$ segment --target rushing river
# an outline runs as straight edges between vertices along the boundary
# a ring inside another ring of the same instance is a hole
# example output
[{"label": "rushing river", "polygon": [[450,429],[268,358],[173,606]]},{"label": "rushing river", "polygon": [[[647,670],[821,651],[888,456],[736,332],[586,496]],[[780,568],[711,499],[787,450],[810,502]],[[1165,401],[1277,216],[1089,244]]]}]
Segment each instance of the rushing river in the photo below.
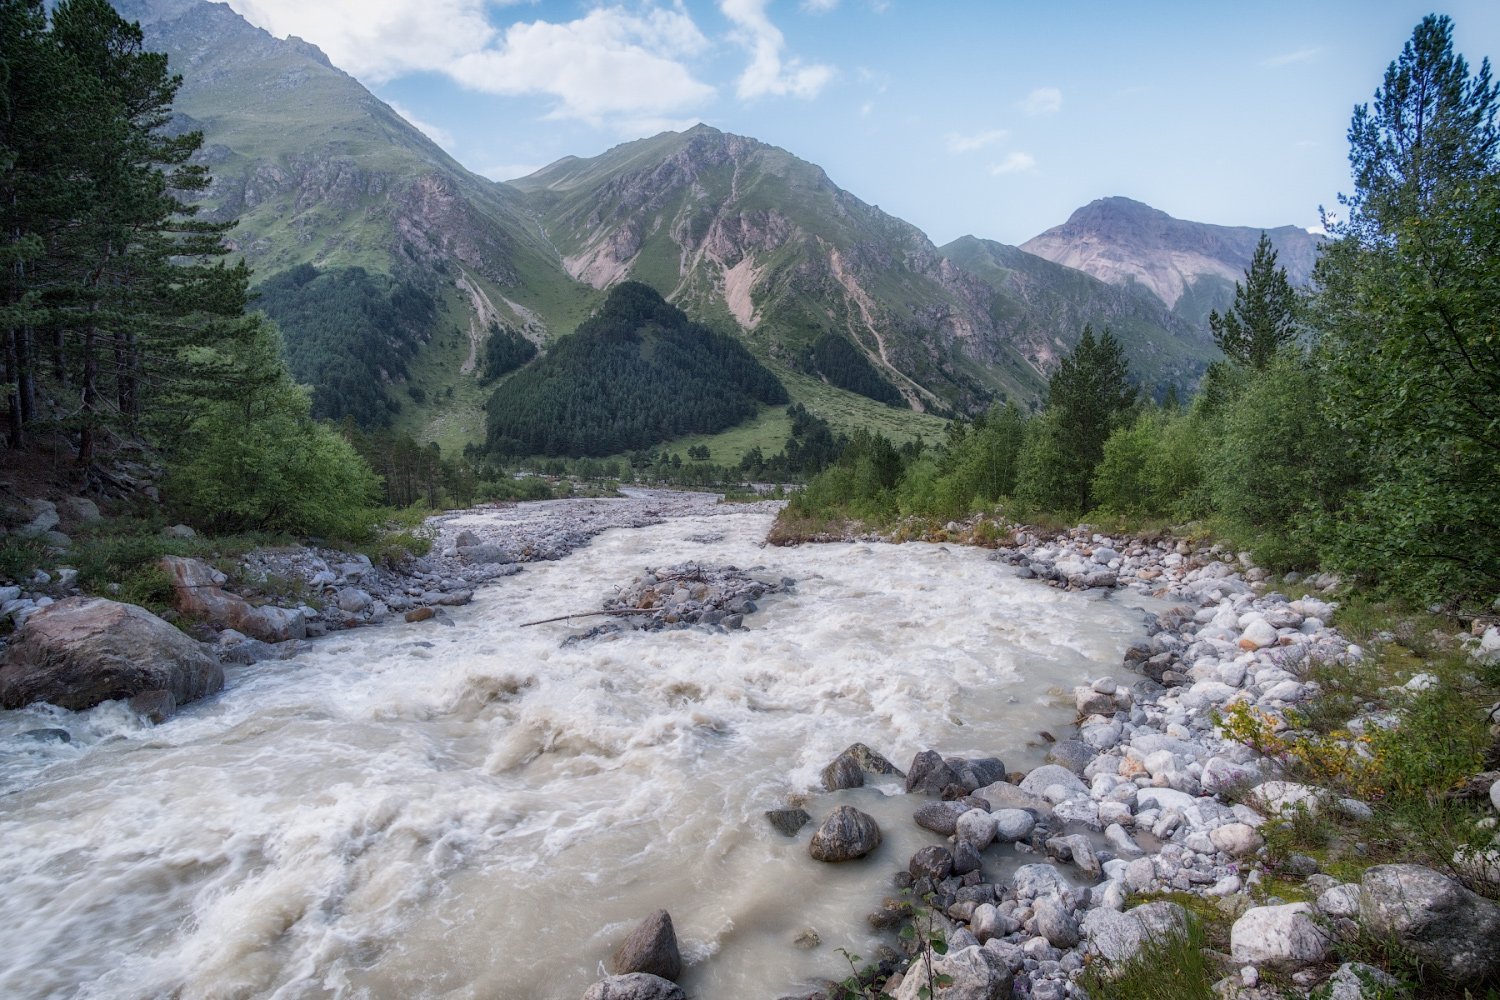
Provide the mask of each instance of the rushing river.
[{"label": "rushing river", "polygon": [[[601,962],[638,918],[661,906],[671,911],[684,952],[687,994],[715,1000],[770,1000],[840,970],[839,946],[869,956],[878,943],[861,919],[914,848],[938,839],[910,823],[912,804],[894,783],[833,794],[818,792],[820,768],[851,742],[862,740],[904,767],[918,749],[1002,757],[1012,770],[1040,762],[1036,730],[1066,727],[1072,707],[1058,692],[1117,668],[1122,650],[1141,633],[1141,611],[1121,595],[1067,593],[1019,579],[980,550],[920,544],[762,547],[771,516],[760,511],[673,519],[651,528],[611,530],[571,555],[492,584],[444,624],[394,624],[327,637],[293,660],[230,668],[224,693],[150,729],[113,702],[78,716],[39,708],[0,713],[0,996],[8,998],[301,998],[574,1000],[601,975]],[[795,592],[767,597],[740,633],[636,632],[562,647],[598,618],[518,629],[519,623],[591,609],[648,567],[690,561],[738,565],[767,580],[797,579]],[[808,857],[809,826],[794,840],[775,832],[761,814],[804,795],[815,822],[844,800],[877,816],[887,837],[874,856],[840,866]],[[22,735],[45,726],[69,730],[71,744]],[[823,943],[804,951],[791,942],[810,927]]]}]

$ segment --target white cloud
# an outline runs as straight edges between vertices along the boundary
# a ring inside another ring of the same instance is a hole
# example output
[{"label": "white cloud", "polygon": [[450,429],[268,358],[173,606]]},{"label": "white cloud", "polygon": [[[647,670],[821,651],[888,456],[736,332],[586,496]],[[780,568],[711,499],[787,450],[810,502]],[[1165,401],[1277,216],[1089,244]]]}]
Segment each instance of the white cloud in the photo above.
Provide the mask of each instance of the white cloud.
[{"label": "white cloud", "polygon": [[274,34],[296,34],[322,47],[336,65],[373,84],[418,71],[442,73],[468,89],[507,96],[546,95],[558,100],[551,116],[598,122],[621,116],[638,120],[688,111],[712,98],[715,89],[697,79],[682,60],[707,50],[709,43],[683,8],[648,5],[642,7],[598,6],[577,20],[517,22],[501,32],[488,21],[485,0],[230,0],[235,9]]},{"label": "white cloud", "polygon": [[1319,47],[1310,47],[1282,54],[1262,60],[1261,66],[1268,68],[1277,68],[1287,65],[1311,60],[1323,50]]},{"label": "white cloud", "polygon": [[958,154],[975,151],[998,142],[1009,134],[1007,130],[1001,129],[994,129],[973,133],[948,133],[945,139],[948,150],[953,153]]},{"label": "white cloud", "polygon": [[1035,158],[1027,152],[1014,152],[1007,155],[1005,159],[990,166],[989,170],[991,174],[997,176],[1034,171],[1036,163]]},{"label": "white cloud", "polygon": [[1035,88],[1018,105],[1024,114],[1031,116],[1036,116],[1055,113],[1061,109],[1063,101],[1063,94],[1058,88],[1052,87]]},{"label": "white cloud", "polygon": [[803,0],[802,7],[805,11],[812,13],[827,13],[833,11],[838,7],[840,0]]},{"label": "white cloud", "polygon": [[453,149],[455,142],[453,134],[445,129],[422,120],[403,106],[392,102],[390,106],[396,113],[438,145],[449,151]]},{"label": "white cloud", "polygon": [[720,0],[721,11],[736,27],[731,37],[751,54],[751,61],[737,81],[737,93],[743,100],[764,96],[794,96],[806,99],[814,98],[833,77],[834,68],[820,64],[804,64],[796,57],[782,58],[786,40],[781,32],[770,20],[765,11],[768,0]]}]

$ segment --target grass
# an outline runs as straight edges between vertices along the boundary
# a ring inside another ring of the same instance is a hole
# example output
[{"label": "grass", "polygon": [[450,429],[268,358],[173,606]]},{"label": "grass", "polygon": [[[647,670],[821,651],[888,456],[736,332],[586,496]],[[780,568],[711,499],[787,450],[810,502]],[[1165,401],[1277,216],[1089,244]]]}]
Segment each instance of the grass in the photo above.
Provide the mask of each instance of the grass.
[{"label": "grass", "polygon": [[[1223,975],[1213,956],[1220,947],[1219,921],[1207,921],[1195,915],[1196,905],[1189,911],[1186,934],[1157,937],[1146,942],[1135,957],[1119,963],[1090,962],[1080,982],[1090,997],[1113,1000],[1218,1000],[1213,986]],[[1172,895],[1172,900],[1182,902],[1178,895]],[[1227,932],[1221,936],[1227,945]],[[1198,898],[1180,894],[1190,900]]]}]

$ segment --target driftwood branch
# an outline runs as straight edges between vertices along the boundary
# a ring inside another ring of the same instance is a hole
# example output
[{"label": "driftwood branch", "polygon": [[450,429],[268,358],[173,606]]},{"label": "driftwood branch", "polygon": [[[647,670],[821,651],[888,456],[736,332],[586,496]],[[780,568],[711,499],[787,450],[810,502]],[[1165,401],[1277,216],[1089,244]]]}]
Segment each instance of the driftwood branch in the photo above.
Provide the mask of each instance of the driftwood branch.
[{"label": "driftwood branch", "polygon": [[569,620],[582,617],[639,614],[654,614],[660,609],[614,609],[570,614],[520,624],[516,627],[528,627],[543,624]]}]

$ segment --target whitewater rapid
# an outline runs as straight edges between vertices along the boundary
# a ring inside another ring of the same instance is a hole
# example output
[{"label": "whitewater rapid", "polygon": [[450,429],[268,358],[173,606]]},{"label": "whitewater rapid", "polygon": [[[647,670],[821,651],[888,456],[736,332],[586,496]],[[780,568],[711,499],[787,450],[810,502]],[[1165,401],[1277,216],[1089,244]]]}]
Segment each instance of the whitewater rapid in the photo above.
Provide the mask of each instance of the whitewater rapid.
[{"label": "whitewater rapid", "polygon": [[[229,668],[226,690],[152,729],[114,702],[78,715],[37,707],[0,715],[0,997],[25,998],[439,998],[455,1000],[577,1000],[633,923],[657,907],[671,912],[688,966],[681,982],[690,996],[770,1000],[841,972],[840,946],[870,956],[880,940],[863,922],[911,851],[937,839],[909,822],[914,805],[895,782],[832,794],[820,792],[819,770],[850,742],[863,741],[904,767],[918,749],[1001,758],[1015,770],[1041,761],[1037,730],[1066,728],[1073,708],[1058,692],[1119,669],[1122,650],[1144,633],[1139,599],[1108,592],[1068,593],[1018,578],[982,550],[934,545],[832,544],[783,549],[762,545],[772,515],[756,508],[607,532],[573,554],[490,585],[443,623],[393,624],[330,636],[296,659]],[[796,579],[793,592],[767,597],[741,632],[633,632],[563,647],[600,618],[520,628],[520,623],[592,609],[648,568],[690,561],[737,565],[766,580]],[[761,813],[795,801],[819,819],[846,801],[878,817],[887,839],[874,856],[841,866],[816,863],[806,854],[811,825],[793,840],[775,831]],[[822,940],[816,949],[792,945],[809,928]],[[66,729],[69,744],[31,732]]]}]

